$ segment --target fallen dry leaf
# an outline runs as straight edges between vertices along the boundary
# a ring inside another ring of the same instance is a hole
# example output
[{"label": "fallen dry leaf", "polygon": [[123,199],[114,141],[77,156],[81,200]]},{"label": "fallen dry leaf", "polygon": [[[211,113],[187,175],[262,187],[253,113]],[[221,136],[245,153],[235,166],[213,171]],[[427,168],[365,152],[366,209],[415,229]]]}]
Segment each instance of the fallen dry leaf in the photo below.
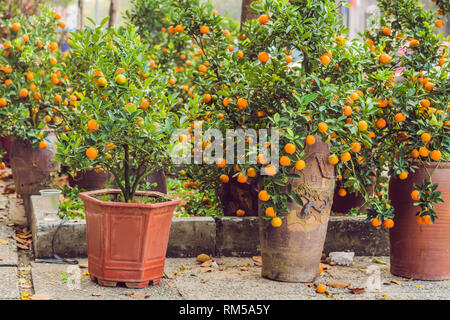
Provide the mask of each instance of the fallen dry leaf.
[{"label": "fallen dry leaf", "polygon": [[201,254],[197,256],[196,260],[198,263],[202,263],[211,259],[211,257],[209,255],[205,254]]},{"label": "fallen dry leaf", "polygon": [[125,294],[127,296],[131,296],[133,293],[129,291],[126,291]]},{"label": "fallen dry leaf", "polygon": [[88,264],[79,264],[79,268],[88,268]]},{"label": "fallen dry leaf", "polygon": [[248,271],[248,268],[246,267],[241,267],[240,270],[243,271]]},{"label": "fallen dry leaf", "polygon": [[92,293],[92,296],[101,296],[101,294],[99,293]]},{"label": "fallen dry leaf", "polygon": [[133,293],[131,296],[131,298],[135,299],[139,299],[140,300],[144,299],[148,297],[148,295],[144,293]]},{"label": "fallen dry leaf", "polygon": [[327,270],[331,269],[332,267],[331,266],[327,264],[323,264],[321,263],[320,265],[323,269],[324,271]]},{"label": "fallen dry leaf", "polygon": [[330,281],[326,283],[327,286],[335,288],[345,288],[350,286],[351,284],[349,282],[337,281]]},{"label": "fallen dry leaf", "polygon": [[54,299],[50,296],[45,294],[36,294],[28,297],[30,298],[28,299],[33,300],[52,300]]},{"label": "fallen dry leaf", "polygon": [[5,245],[9,244],[8,243],[8,241],[6,240],[0,239],[0,244]]},{"label": "fallen dry leaf", "polygon": [[24,245],[27,243],[28,243],[28,241],[20,238],[13,235],[12,238],[21,244]]},{"label": "fallen dry leaf", "polygon": [[254,256],[253,255],[252,260],[257,263],[262,264],[262,257],[260,256]]},{"label": "fallen dry leaf", "polygon": [[218,264],[216,265],[222,265],[225,263],[221,260],[216,260],[214,261]]},{"label": "fallen dry leaf", "polygon": [[262,267],[262,264],[260,263],[256,263],[255,261],[254,265],[257,267]]},{"label": "fallen dry leaf", "polygon": [[373,259],[372,262],[374,263],[386,265],[387,263],[383,261],[380,259]]},{"label": "fallen dry leaf", "polygon": [[390,280],[390,282],[394,283],[401,286],[402,284],[400,281],[396,280]]},{"label": "fallen dry leaf", "polygon": [[205,279],[201,282],[203,283],[207,283],[209,280],[210,279]]},{"label": "fallen dry leaf", "polygon": [[204,262],[199,266],[201,267],[210,267],[212,265],[213,261],[211,260],[212,259],[208,260]]},{"label": "fallen dry leaf", "polygon": [[214,270],[213,268],[209,267],[201,267],[200,270],[200,272],[204,273],[206,272],[210,272]]},{"label": "fallen dry leaf", "polygon": [[17,243],[15,245],[20,248],[26,250],[30,250],[30,247]]},{"label": "fallen dry leaf", "polygon": [[349,288],[350,292],[354,294],[361,294],[365,293],[365,289],[363,288]]}]

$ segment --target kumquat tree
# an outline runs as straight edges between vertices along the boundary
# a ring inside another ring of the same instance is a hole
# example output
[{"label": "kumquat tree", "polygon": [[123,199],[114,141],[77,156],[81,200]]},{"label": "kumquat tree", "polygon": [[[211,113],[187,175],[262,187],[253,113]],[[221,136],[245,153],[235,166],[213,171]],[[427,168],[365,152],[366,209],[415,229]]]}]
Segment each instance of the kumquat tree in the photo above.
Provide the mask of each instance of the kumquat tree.
[{"label": "kumquat tree", "polygon": [[[331,148],[330,161],[346,179],[348,189],[365,192],[365,187],[372,184],[372,172],[368,166],[359,171],[361,164],[371,156],[371,138],[368,129],[371,125],[377,102],[367,90],[368,80],[362,75],[363,65],[373,59],[363,46],[354,42],[346,49],[346,39],[341,35],[344,31],[338,9],[339,4],[333,1],[321,2],[295,1],[291,3],[276,1],[253,2],[252,8],[260,17],[243,25],[241,35],[230,35],[223,29],[222,18],[197,2],[174,2],[174,24],[184,25],[184,30],[200,50],[202,62],[195,77],[195,89],[201,96],[199,108],[187,103],[185,110],[191,120],[199,119],[207,127],[219,128],[224,132],[230,128],[259,129],[277,128],[282,154],[275,164],[268,164],[269,154],[257,153],[257,163],[250,165],[243,162],[237,165],[227,164],[225,158],[216,159],[217,169],[213,171],[217,183],[228,183],[232,179],[244,185],[261,185],[263,189],[258,191],[269,218],[275,226],[280,226],[282,219],[275,214],[286,212],[288,200],[301,204],[302,200],[289,188],[289,180],[306,167],[304,159],[306,146],[314,144],[317,138],[329,143]],[[246,214],[242,208],[234,208],[237,215]],[[201,146],[208,147],[212,141],[203,141]],[[253,138],[247,137],[246,152],[250,151],[248,142]],[[318,12],[330,12],[323,17]],[[191,176],[196,174],[187,170]]]},{"label": "kumquat tree", "polygon": [[[422,5],[417,1],[398,1],[380,0],[381,15],[377,16],[371,28],[365,32],[366,41],[374,55],[379,55],[380,64],[372,67],[379,67],[378,74],[386,73],[391,75],[391,81],[388,88],[375,88],[374,92],[379,102],[379,111],[376,115],[376,134],[378,138],[374,152],[380,158],[378,162],[379,170],[387,172],[392,181],[406,181],[410,174],[424,167],[427,173],[423,181],[414,182],[409,193],[417,209],[417,222],[431,224],[438,218],[434,208],[434,204],[442,202],[441,192],[436,190],[438,184],[432,182],[436,169],[450,160],[449,115],[449,97],[448,48],[443,43],[443,35],[436,32],[443,26],[442,20],[435,12],[424,10]],[[379,184],[380,188],[378,195],[371,199],[371,205],[368,213],[374,227],[387,222],[392,227],[395,214],[395,207],[391,207],[387,193],[387,185]]]},{"label": "kumquat tree", "polygon": [[111,172],[115,179],[115,184],[122,190],[121,199],[125,202],[132,202],[139,186],[149,174],[168,164],[171,147],[168,137],[177,123],[177,116],[171,113],[171,108],[178,103],[176,95],[166,95],[165,90],[168,85],[168,77],[157,69],[152,68],[147,56],[151,53],[150,47],[142,42],[135,29],[129,26],[116,29],[112,28],[104,29],[102,25],[93,28],[88,27],[72,35],[71,44],[72,48],[70,60],[71,65],[70,76],[74,84],[73,105],[66,106],[62,111],[67,127],[59,130],[58,158],[75,171],[85,169]]},{"label": "kumquat tree", "polygon": [[9,21],[10,39],[2,40],[2,53],[0,57],[0,81],[2,85],[0,89],[0,125],[2,133],[30,143],[43,149],[47,147],[46,137],[49,132],[44,130],[51,124],[63,125],[63,121],[58,113],[58,108],[64,103],[62,99],[69,78],[65,74],[66,65],[64,61],[66,55],[60,51],[57,39],[59,30],[65,27],[65,23],[60,21],[61,15],[46,6],[41,8],[40,14],[28,18],[18,17]]}]

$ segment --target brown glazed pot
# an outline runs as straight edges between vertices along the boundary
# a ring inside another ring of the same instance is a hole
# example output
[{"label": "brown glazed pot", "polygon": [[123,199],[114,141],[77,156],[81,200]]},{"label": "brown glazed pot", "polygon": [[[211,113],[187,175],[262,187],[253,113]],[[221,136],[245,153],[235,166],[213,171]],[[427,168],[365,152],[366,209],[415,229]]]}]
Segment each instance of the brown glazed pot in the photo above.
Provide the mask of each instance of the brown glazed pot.
[{"label": "brown glazed pot", "polygon": [[339,196],[338,193],[338,188],[336,188],[333,197],[333,203],[332,208],[331,210],[336,213],[345,213],[349,212],[352,208],[357,207],[362,207],[362,206],[365,202],[364,198],[361,193],[355,194],[357,193],[349,193],[344,197]]},{"label": "brown glazed pot", "polygon": [[[3,162],[4,161],[9,164],[10,159],[9,161],[10,156],[9,155],[11,151],[12,140],[10,136],[6,136],[4,137],[0,137],[0,143],[6,153],[4,154],[3,158]],[[0,159],[1,161],[2,159]]]},{"label": "brown glazed pot", "polygon": [[81,189],[89,190],[97,190],[104,189],[111,180],[112,176],[111,174],[105,171],[103,172],[97,172],[94,170],[90,170],[86,171],[80,171],[76,173],[75,177],[69,174],[68,179],[69,185],[72,187],[76,186]]},{"label": "brown glazed pot", "polygon": [[152,196],[169,198],[167,202],[151,204],[112,202],[98,200],[96,196],[120,194],[120,190],[111,189],[86,192],[78,194],[84,202],[86,213],[88,263],[89,272],[92,280],[97,279],[99,284],[105,286],[116,286],[118,282],[124,282],[128,288],[142,288],[147,286],[151,280],[153,286],[159,283],[163,275],[165,259],[171,223],[174,209],[182,200],[170,198],[166,195],[156,192],[137,192],[136,196]]},{"label": "brown glazed pot", "polygon": [[427,171],[431,174],[436,167],[436,163],[426,163],[425,167],[421,167],[415,172],[410,174],[406,180],[392,178],[389,186],[391,202],[395,209],[395,225],[390,231],[390,270],[393,275],[423,280],[439,280],[450,279],[450,163],[440,163],[432,176],[432,181],[439,184],[437,190],[442,192],[441,196],[444,202],[434,205],[438,217],[433,225],[423,225],[416,222],[416,213],[420,209],[414,205],[410,195],[413,189],[413,182],[421,184],[423,179],[428,178]]},{"label": "brown glazed pot", "polygon": [[53,159],[56,153],[56,137],[53,132],[50,132],[46,140],[49,146],[45,149],[41,149],[38,147],[34,147],[28,142],[20,140],[13,140],[11,147],[10,158],[10,163],[16,190],[17,193],[27,195],[39,194],[39,190],[49,188],[61,165]]},{"label": "brown glazed pot", "polygon": [[306,155],[304,159],[306,166],[302,171],[294,171],[301,177],[291,180],[292,188],[301,198],[305,205],[299,206],[293,202],[289,204],[290,212],[278,215],[283,217],[282,226],[277,228],[271,226],[263,219],[264,211],[259,209],[260,233],[262,264],[262,276],[274,280],[290,282],[312,282],[317,275],[326,235],[328,222],[333,199],[335,181],[334,166],[328,163],[329,147],[316,135],[316,144],[306,147]]},{"label": "brown glazed pot", "polygon": [[236,211],[239,209],[243,209],[245,212],[245,216],[258,216],[258,188],[256,182],[252,179],[254,181],[249,181],[249,183],[240,183],[235,179],[230,179],[230,181],[221,185],[220,196],[220,200],[223,206],[224,216],[236,216]]}]

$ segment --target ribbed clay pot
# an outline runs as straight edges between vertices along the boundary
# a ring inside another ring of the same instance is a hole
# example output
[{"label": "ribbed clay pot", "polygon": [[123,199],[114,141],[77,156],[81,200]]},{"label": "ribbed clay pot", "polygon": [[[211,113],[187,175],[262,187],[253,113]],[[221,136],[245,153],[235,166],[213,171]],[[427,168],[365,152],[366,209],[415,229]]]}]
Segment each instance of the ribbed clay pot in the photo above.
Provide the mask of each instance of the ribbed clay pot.
[{"label": "ribbed clay pot", "polygon": [[104,171],[102,172],[97,172],[94,170],[90,170],[86,171],[81,171],[77,172],[75,176],[68,175],[68,181],[70,186],[73,187],[77,186],[80,189],[84,189],[89,191],[92,190],[97,190],[104,189],[111,180],[113,176],[109,173]]},{"label": "ribbed clay pot", "polygon": [[[415,173],[410,173],[406,180],[400,180],[396,178],[391,178],[389,195],[395,210],[394,226],[390,231],[390,270],[393,275],[423,280],[439,280],[450,279],[450,163],[442,163],[436,168],[437,163],[426,163],[424,167],[420,167]],[[431,182],[440,184],[437,190],[442,192],[441,196],[444,202],[434,205],[438,217],[433,225],[427,225],[419,224],[416,220],[416,214],[420,208],[413,205],[413,201],[410,195],[413,189],[413,182],[421,185],[424,178],[428,178],[427,169],[430,174],[434,171]]]},{"label": "ribbed clay pot", "polygon": [[10,151],[10,163],[16,190],[17,193],[27,195],[39,194],[39,190],[48,188],[52,185],[52,180],[55,178],[60,167],[60,164],[54,160],[57,148],[56,143],[56,136],[51,130],[46,139],[48,146],[45,150],[38,147],[33,147],[29,142],[20,140],[13,140]]},{"label": "ribbed clay pot", "polygon": [[163,276],[164,266],[172,218],[174,209],[182,201],[157,192],[136,192],[137,197],[163,197],[169,200],[165,202],[150,204],[114,202],[100,200],[104,196],[114,196],[120,194],[121,190],[112,189],[86,192],[78,194],[84,203],[86,214],[88,265],[90,276],[93,282],[96,278],[99,284],[105,286],[116,286],[118,282],[123,282],[128,288],[142,288],[147,286],[151,281],[153,285],[158,284]]},{"label": "ribbed clay pot", "polygon": [[291,179],[292,189],[302,200],[304,205],[300,206],[293,202],[289,203],[289,212],[276,214],[284,217],[281,227],[272,227],[268,221],[263,219],[265,214],[260,204],[259,216],[262,263],[262,276],[274,280],[290,282],[312,282],[317,275],[326,235],[335,184],[335,167],[328,163],[329,151],[329,146],[316,136],[316,144],[306,147],[306,154],[304,160],[307,166],[301,171],[294,170],[301,178]]}]

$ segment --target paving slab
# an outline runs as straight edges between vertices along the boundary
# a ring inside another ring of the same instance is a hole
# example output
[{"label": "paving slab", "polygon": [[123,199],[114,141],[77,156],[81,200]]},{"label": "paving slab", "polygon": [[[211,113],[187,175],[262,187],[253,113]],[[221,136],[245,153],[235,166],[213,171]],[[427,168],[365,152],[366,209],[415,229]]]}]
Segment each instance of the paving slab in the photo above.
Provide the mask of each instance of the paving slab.
[{"label": "paving slab", "polygon": [[[134,299],[125,293],[135,293],[149,295],[144,299],[149,300],[160,300],[181,299],[177,292],[170,285],[169,281],[163,278],[159,284],[141,289],[129,289],[124,286],[112,287],[107,287],[99,286],[96,282],[91,281],[86,268],[81,268],[77,265],[41,263],[32,262],[32,278],[34,289],[36,295],[48,296],[56,300],[127,300]],[[87,264],[87,259],[79,259],[79,264]]]},{"label": "paving slab", "polygon": [[19,299],[20,295],[18,284],[17,275],[17,267],[0,266],[0,300]]},{"label": "paving slab", "polygon": [[316,294],[314,285],[310,286],[302,283],[286,283],[269,280],[261,277],[261,267],[256,267],[251,258],[237,258],[225,257],[220,259],[226,265],[223,271],[215,270],[203,273],[194,259],[166,259],[166,274],[172,281],[184,299],[212,299],[216,300],[241,299],[256,300],[263,299],[274,300],[278,299],[293,300],[319,300],[323,299],[346,300],[374,300],[378,299],[393,300],[407,300],[450,299],[450,280],[442,281],[422,281],[410,280],[391,275],[389,271],[389,257],[377,257],[378,260],[387,264],[374,263],[373,257],[356,257],[353,265],[348,267],[340,266],[331,266],[315,279],[314,284],[326,284],[331,281],[349,282],[351,288],[363,288],[365,292],[360,294],[354,294],[347,288],[333,288],[328,285],[328,294]]},{"label": "paving slab", "polygon": [[[5,266],[17,266],[18,260],[17,248],[14,244],[14,240],[9,237],[14,235],[14,230],[10,227],[0,224],[0,267]],[[3,243],[7,240],[7,244]]]}]

